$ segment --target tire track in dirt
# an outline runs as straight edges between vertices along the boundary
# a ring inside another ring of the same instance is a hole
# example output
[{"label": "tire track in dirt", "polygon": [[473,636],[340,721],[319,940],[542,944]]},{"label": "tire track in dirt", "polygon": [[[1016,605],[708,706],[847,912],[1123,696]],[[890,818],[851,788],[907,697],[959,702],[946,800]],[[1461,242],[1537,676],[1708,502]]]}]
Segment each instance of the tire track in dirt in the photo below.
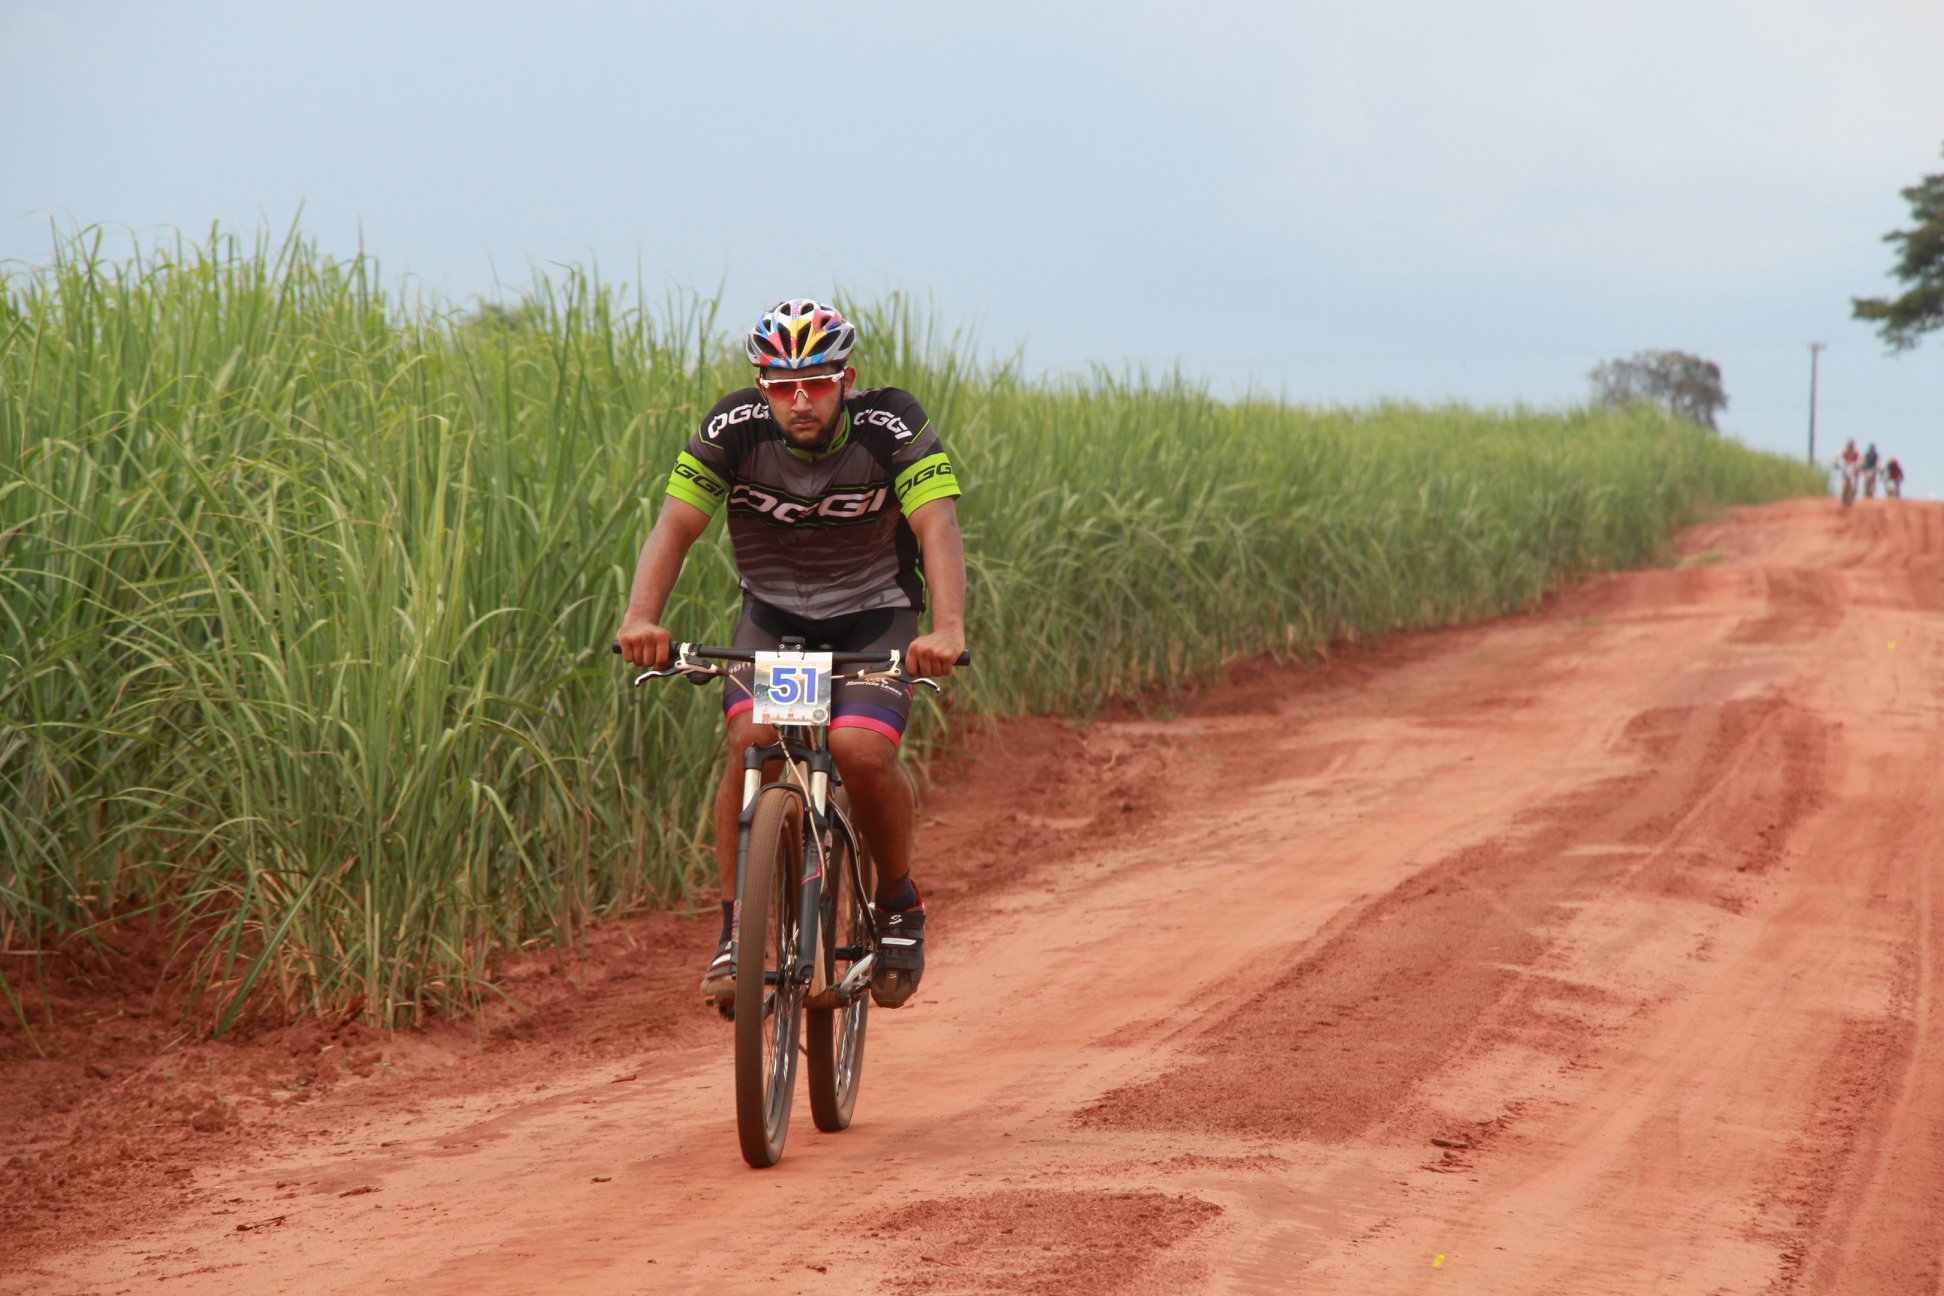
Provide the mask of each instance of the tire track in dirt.
[{"label": "tire track in dirt", "polygon": [[[1935,979],[1912,954],[1936,861],[1898,850],[1856,823],[1883,823],[1902,833],[1939,808],[1936,687],[1920,706],[1903,675],[1936,680],[1940,654],[1936,618],[1921,615],[1934,597],[1935,557],[1912,560],[1910,535],[1885,543],[1876,518],[1840,533],[1828,550],[1894,556],[1888,567],[1933,571],[1928,592],[1898,594],[1879,566],[1859,566],[1840,581],[1844,615],[1778,686],[1789,708],[1743,751],[1744,768],[1651,847],[1625,890],[1596,899],[1558,933],[1556,970],[1594,981],[1614,1007],[1593,1012],[1572,1065],[1547,1079],[1540,1050],[1508,1047],[1433,1078],[1424,1097],[1432,1109],[1490,1110],[1512,1092],[1538,1098],[1517,1106],[1516,1146],[1488,1147],[1441,1206],[1391,1230],[1388,1247],[1444,1248],[1493,1291],[1934,1292],[1937,1238],[1916,1220],[1937,1202],[1941,1171],[1933,1155],[1903,1155],[1894,1177],[1877,1164],[1885,1148],[1914,1147],[1890,1131],[1935,1135],[1938,1090],[1912,1053],[1937,1058],[1938,1040],[1909,1002],[1935,1002]],[[1374,1247],[1345,1246],[1308,1271],[1312,1291],[1389,1290],[1408,1270],[1372,1262]],[[1749,661],[1771,658],[1751,623],[1793,634],[1787,605],[1747,620],[1731,640]],[[1879,605],[1900,621],[1897,656],[1888,655]],[[1884,735],[1886,699],[1907,710],[1904,732]],[[1800,581],[1772,581],[1769,592],[1803,588]],[[1650,736],[1665,718],[1640,722]]]},{"label": "tire track in dirt", "polygon": [[1944,992],[1944,917],[1937,899],[1939,862],[1934,825],[1944,801],[1944,686],[1944,644],[1931,630],[1944,612],[1944,516],[1934,509],[1890,509],[1864,514],[1874,565],[1854,575],[1872,614],[1855,647],[1885,664],[1878,672],[1834,672],[1819,682],[1827,707],[1853,717],[1876,741],[1850,789],[1849,813],[1833,826],[1822,848],[1831,856],[1871,861],[1868,904],[1896,925],[1895,980],[1885,1010],[1845,1022],[1845,1038],[1828,1063],[1812,1128],[1845,1154],[1791,1183],[1800,1243],[1777,1291],[1944,1291],[1944,1238],[1936,1230],[1944,1205],[1944,1039],[1938,999]]},{"label": "tire track in dirt", "polygon": [[[1548,952],[1545,935],[1564,909],[1625,879],[1671,892],[1706,891],[1711,903],[1740,907],[1732,881],[1705,878],[1694,853],[1659,852],[1644,864],[1628,849],[1601,850],[1598,843],[1651,847],[1732,782],[1743,810],[1729,835],[1710,840],[1710,854],[1733,859],[1737,874],[1770,868],[1793,825],[1817,803],[1825,726],[1771,694],[1761,698],[1649,707],[1627,721],[1615,752],[1640,757],[1643,768],[1573,791],[1519,816],[1520,834],[1463,847],[1366,908],[1354,923],[1270,988],[1223,1019],[1189,1061],[1167,1075],[1113,1092],[1082,1114],[1082,1123],[1108,1128],[1182,1129],[1211,1125],[1235,1132],[1338,1141],[1357,1135],[1393,1111],[1418,1083],[1466,1041],[1452,1023],[1476,1023],[1516,989],[1531,986],[1530,971]],[[1840,603],[1824,581],[1786,571],[1762,583],[1762,609],[1742,619],[1725,639],[1732,644],[1814,639],[1840,620]],[[1716,700],[1745,681],[1747,669],[1730,657],[1695,678],[1676,676],[1672,686],[1683,695]],[[1783,778],[1771,787],[1745,777],[1748,759],[1780,759]]]}]

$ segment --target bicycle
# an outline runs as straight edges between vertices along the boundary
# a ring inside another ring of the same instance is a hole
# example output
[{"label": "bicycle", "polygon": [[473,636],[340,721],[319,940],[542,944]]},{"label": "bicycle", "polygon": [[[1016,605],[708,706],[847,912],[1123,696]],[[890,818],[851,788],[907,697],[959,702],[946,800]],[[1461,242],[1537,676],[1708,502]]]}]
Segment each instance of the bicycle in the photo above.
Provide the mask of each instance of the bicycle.
[{"label": "bicycle", "polygon": [[[677,643],[670,667],[643,672],[633,682],[682,676],[698,684],[730,673],[720,662],[753,664],[754,722],[777,727],[777,742],[745,749],[743,806],[738,821],[736,892],[731,931],[736,980],[733,1003],[735,1098],[739,1143],[744,1160],[755,1169],[773,1166],[781,1158],[792,1112],[799,1041],[808,1060],[808,1085],[813,1121],[821,1132],[847,1129],[858,1097],[869,1005],[869,981],[880,938],[870,900],[874,880],[868,846],[851,822],[849,801],[827,744],[832,685],[848,678],[892,679],[939,689],[937,681],[903,674],[901,652],[806,652],[801,640],[785,639],[774,652]],[[771,763],[783,764],[778,778],[765,780]],[[803,915],[817,915],[806,933]]]}]

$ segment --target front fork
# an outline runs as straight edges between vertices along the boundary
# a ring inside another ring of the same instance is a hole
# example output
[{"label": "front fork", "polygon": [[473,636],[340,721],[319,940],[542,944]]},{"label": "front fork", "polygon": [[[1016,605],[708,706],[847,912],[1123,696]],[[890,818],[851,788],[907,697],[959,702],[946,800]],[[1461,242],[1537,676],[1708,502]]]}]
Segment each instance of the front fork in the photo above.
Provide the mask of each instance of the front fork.
[{"label": "front fork", "polygon": [[[823,840],[834,761],[827,749],[792,750],[782,740],[766,747],[753,746],[745,750],[742,806],[739,813],[734,905],[731,931],[733,960],[739,969],[742,965],[739,946],[740,916],[748,848],[755,807],[763,787],[763,769],[769,761],[799,756],[808,772],[808,811],[802,835],[802,853],[799,866],[799,919],[794,966],[786,971],[787,982],[808,986],[811,994],[826,990],[822,945],[825,938],[820,907],[823,878]],[[805,926],[813,935],[809,941],[802,939]]]}]

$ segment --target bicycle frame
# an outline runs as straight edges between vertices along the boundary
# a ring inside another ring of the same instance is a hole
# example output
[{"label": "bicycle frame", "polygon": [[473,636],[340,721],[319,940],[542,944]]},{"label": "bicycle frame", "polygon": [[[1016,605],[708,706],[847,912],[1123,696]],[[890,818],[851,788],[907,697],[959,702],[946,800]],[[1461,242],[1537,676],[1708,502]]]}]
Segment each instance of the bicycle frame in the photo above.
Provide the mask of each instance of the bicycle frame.
[{"label": "bicycle frame", "polygon": [[[834,841],[841,833],[854,887],[863,895],[858,833],[830,796],[832,787],[841,783],[827,745],[825,726],[781,725],[776,743],[745,748],[742,807],[739,815],[735,886],[736,919],[730,930],[738,934],[751,826],[762,791],[778,787],[802,798],[806,808],[806,824],[798,875],[799,913],[814,935],[809,942],[799,941],[789,976],[792,982],[809,986],[809,1007],[845,1007],[865,989],[876,951],[841,949],[832,952],[852,964],[840,986],[825,984],[822,923],[813,916],[821,914],[822,890]],[[765,782],[764,773],[769,762],[781,760],[786,764],[781,777]],[[738,939],[732,936],[737,967],[743,967]]]},{"label": "bicycle frame", "polygon": [[[830,789],[842,783],[827,745],[827,724],[778,724],[777,742],[745,748],[743,795],[739,814],[731,956],[741,968],[740,929],[749,839],[757,802],[765,789],[778,786],[803,799],[809,826],[799,869],[800,915],[819,915],[825,866],[835,834],[842,833],[858,895],[866,895],[859,862],[862,843],[847,816],[831,804]],[[875,957],[876,917],[866,903],[872,948],[836,950],[834,955],[853,961],[841,985],[824,986],[821,921],[808,947],[795,950],[788,973],[789,983],[809,985],[811,1008],[844,1007],[864,992]],[[702,664],[702,657],[719,661],[755,661],[754,650],[706,648],[685,642],[677,645],[672,665],[638,675],[634,683],[681,674],[723,675],[720,666]],[[891,650],[881,653],[839,653],[834,664],[882,664],[861,674],[902,678],[902,652]],[[784,777],[766,783],[764,769],[775,759],[785,762]],[[936,690],[935,680],[909,677]],[[970,653],[961,654],[959,665],[970,664]]]}]

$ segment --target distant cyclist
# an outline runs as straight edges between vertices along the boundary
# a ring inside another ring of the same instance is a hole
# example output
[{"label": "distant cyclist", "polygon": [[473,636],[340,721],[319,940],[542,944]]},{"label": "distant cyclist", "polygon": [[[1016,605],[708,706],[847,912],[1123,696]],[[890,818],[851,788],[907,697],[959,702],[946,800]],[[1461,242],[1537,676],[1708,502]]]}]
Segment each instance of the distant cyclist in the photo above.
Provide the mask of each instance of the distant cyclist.
[{"label": "distant cyclist", "polygon": [[[756,382],[719,399],[676,460],[662,509],[640,555],[618,642],[627,661],[658,668],[671,658],[671,634],[659,623],[687,553],[717,511],[724,511],[743,590],[742,613],[731,646],[774,650],[783,636],[800,636],[811,650],[902,650],[911,675],[946,676],[964,649],[965,568],[955,500],[961,493],[952,464],[929,417],[912,394],[896,388],[858,388],[849,359],[857,331],[836,309],[811,299],[781,301],[758,320],[745,341]],[[910,875],[915,797],[897,756],[912,697],[910,687],[886,681],[844,681],[834,688],[828,740],[876,867],[875,902],[883,935],[872,975],[872,1000],[882,1007],[899,1007],[916,991],[924,966],[924,903]],[[752,723],[751,666],[724,682],[729,762],[715,799],[713,820],[722,898],[722,932],[701,984],[705,1000],[733,999],[735,971],[730,940],[743,752],[752,742],[774,743],[775,730]],[[929,592],[932,629],[918,633]]]},{"label": "distant cyclist", "polygon": [[1878,452],[1874,443],[1870,443],[1861,460],[1860,468],[1866,498],[1874,498],[1879,462]]},{"label": "distant cyclist", "polygon": [[1887,460],[1884,469],[1886,496],[1890,498],[1900,498],[1904,475],[1899,461],[1893,456]]},{"label": "distant cyclist", "polygon": [[1860,460],[1853,438],[1846,441],[1844,448],[1835,461],[1835,465],[1842,477],[1842,500],[1845,505],[1850,504],[1856,494]]}]

